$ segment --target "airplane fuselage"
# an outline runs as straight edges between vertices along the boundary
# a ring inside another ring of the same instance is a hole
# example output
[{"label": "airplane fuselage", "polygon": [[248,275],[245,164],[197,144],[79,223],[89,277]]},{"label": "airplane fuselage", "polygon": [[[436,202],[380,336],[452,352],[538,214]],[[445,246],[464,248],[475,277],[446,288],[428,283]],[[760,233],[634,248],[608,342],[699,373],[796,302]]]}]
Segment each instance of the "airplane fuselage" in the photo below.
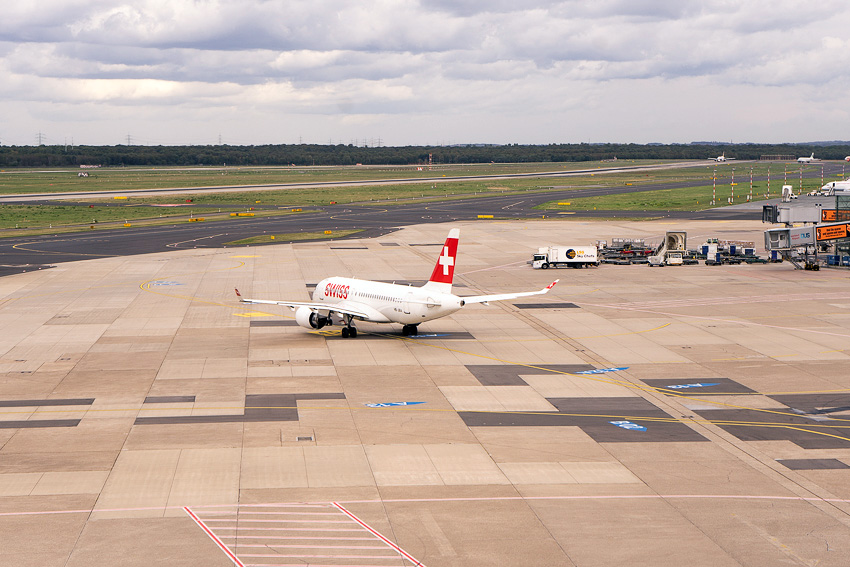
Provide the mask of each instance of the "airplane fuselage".
[{"label": "airplane fuselage", "polygon": [[387,323],[393,322],[408,325],[413,325],[445,316],[458,311],[463,305],[463,299],[453,294],[443,293],[427,288],[340,277],[331,277],[320,281],[313,293],[313,302],[327,304],[329,312],[341,306],[362,311],[370,316],[355,318],[372,322]]}]

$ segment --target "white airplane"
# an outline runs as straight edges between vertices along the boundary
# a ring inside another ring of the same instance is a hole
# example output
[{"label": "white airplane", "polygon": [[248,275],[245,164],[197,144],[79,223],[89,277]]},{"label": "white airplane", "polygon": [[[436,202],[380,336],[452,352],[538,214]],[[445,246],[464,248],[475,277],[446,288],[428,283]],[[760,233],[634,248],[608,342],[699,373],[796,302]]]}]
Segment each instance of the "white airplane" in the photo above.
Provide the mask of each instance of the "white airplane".
[{"label": "white airplane", "polygon": [[719,156],[712,158],[707,158],[716,162],[727,162],[725,161],[736,159],[734,158],[727,158],[725,155],[725,151],[721,156]]},{"label": "white airplane", "polygon": [[236,293],[242,303],[284,305],[295,311],[296,322],[304,328],[318,329],[332,324],[335,315],[343,326],[341,333],[343,338],[357,337],[357,328],[352,324],[354,320],[382,323],[401,323],[403,335],[416,335],[420,323],[452,314],[468,304],[487,304],[491,301],[498,301],[547,293],[559,280],[538,291],[472,296],[458,296],[451,293],[459,236],[459,229],[451,229],[439,256],[429,281],[420,287],[341,277],[326,278],[317,284],[310,302],[243,299],[237,288]]},{"label": "white airplane", "polygon": [[799,157],[796,162],[803,163],[810,163],[816,161],[820,161],[819,159],[814,157],[814,153],[812,153],[810,157]]},{"label": "white airplane", "polygon": [[844,160],[850,162],[850,156],[847,156],[843,159],[846,159]]}]

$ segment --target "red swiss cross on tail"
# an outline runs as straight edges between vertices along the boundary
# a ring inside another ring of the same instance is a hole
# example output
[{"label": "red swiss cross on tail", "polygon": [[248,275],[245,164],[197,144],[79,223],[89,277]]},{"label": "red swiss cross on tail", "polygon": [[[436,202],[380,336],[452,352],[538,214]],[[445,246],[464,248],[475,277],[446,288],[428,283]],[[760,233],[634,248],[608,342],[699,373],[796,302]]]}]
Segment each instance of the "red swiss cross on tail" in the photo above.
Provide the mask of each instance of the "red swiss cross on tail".
[{"label": "red swiss cross on tail", "polygon": [[456,258],[459,236],[459,229],[451,229],[451,230],[442,248],[436,264],[429,281],[434,283],[447,284],[450,289],[453,279],[454,270],[456,263]]}]

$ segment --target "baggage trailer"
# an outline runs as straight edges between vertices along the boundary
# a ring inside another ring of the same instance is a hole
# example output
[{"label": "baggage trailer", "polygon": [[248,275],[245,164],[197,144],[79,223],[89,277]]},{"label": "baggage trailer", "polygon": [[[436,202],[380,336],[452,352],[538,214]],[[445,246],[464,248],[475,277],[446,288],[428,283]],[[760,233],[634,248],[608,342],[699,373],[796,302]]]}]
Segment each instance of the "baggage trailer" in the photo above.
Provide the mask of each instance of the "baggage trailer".
[{"label": "baggage trailer", "polygon": [[531,263],[533,268],[547,269],[550,267],[567,267],[580,268],[588,266],[599,266],[599,261],[596,246],[551,246],[549,247],[541,247],[533,256]]}]

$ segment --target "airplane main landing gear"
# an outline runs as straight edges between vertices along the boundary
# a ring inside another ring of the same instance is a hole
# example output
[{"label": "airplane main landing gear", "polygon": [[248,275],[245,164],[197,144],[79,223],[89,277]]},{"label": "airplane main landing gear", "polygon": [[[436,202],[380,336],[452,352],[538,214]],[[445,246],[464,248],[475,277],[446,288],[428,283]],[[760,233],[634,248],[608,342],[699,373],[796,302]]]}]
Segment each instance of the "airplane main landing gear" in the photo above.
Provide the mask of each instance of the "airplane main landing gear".
[{"label": "airplane main landing gear", "polygon": [[357,338],[357,329],[353,326],[352,321],[353,317],[349,315],[343,317],[343,322],[345,325],[341,330],[341,334],[342,338]]},{"label": "airplane main landing gear", "polygon": [[405,336],[410,336],[410,335],[414,336],[418,334],[418,325],[404,325],[402,329],[402,335]]}]

